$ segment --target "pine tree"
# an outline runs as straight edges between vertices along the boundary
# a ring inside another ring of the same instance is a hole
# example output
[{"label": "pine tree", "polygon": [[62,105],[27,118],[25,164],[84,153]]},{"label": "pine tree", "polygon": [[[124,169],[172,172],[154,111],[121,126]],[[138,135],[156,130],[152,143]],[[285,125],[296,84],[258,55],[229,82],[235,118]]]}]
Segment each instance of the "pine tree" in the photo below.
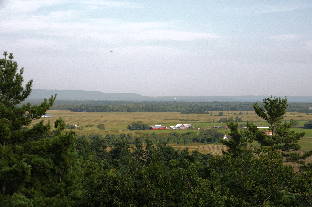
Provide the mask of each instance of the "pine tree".
[{"label": "pine tree", "polygon": [[0,60],[0,206],[68,206],[72,204],[72,200],[68,193],[74,193],[71,188],[73,185],[72,171],[74,166],[72,160],[72,151],[73,141],[75,137],[73,133],[65,132],[60,129],[52,130],[49,124],[44,124],[42,121],[36,124],[30,124],[35,120],[40,118],[54,103],[56,96],[45,99],[40,105],[32,105],[29,103],[24,103],[25,99],[30,95],[33,80],[29,81],[24,85],[23,72],[23,68],[19,69],[18,64],[14,60],[13,54],[4,53],[4,58]]},{"label": "pine tree", "polygon": [[254,108],[256,114],[267,122],[272,133],[271,135],[267,134],[263,131],[259,130],[254,124],[250,123],[247,124],[247,130],[238,130],[238,126],[237,123],[229,123],[228,126],[230,130],[230,140],[224,140],[222,143],[228,147],[228,153],[236,156],[249,149],[248,145],[254,141],[257,141],[263,149],[275,150],[279,150],[283,152],[283,155],[287,156],[294,160],[294,155],[301,159],[303,158],[296,154],[291,154],[288,152],[294,152],[300,148],[298,141],[304,136],[304,132],[297,132],[291,129],[294,124],[294,121],[284,121],[283,119],[286,113],[287,107],[287,98],[269,97],[264,99],[261,105],[255,103]]},{"label": "pine tree", "polygon": [[261,107],[258,103],[254,104],[254,109],[256,114],[263,119],[268,122],[268,123],[273,134],[274,135],[278,126],[281,122],[282,121],[285,114],[288,106],[286,98],[272,97],[268,97],[263,100],[263,104]]},{"label": "pine tree", "polygon": [[288,122],[283,120],[288,106],[286,98],[269,97],[264,99],[262,105],[256,104],[254,105],[254,109],[257,115],[268,123],[271,131],[272,131],[272,135],[266,135],[262,133],[262,136],[256,136],[256,140],[263,146],[268,146],[277,149],[285,151],[298,150],[300,147],[298,142],[304,135],[304,133],[299,133],[290,129],[294,124],[293,120]]},{"label": "pine tree", "polygon": [[221,142],[229,149],[225,153],[233,155],[235,157],[240,155],[247,150],[248,139],[247,138],[238,128],[238,124],[233,122],[228,123],[228,125],[230,131],[229,136],[230,134],[230,139],[226,139]]}]

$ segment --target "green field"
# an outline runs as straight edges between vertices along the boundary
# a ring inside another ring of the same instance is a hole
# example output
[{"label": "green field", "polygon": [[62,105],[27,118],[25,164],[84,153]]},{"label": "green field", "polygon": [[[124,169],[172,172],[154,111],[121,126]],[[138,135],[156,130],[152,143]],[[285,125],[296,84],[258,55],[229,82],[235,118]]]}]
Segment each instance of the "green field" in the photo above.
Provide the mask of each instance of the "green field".
[{"label": "green field", "polygon": [[[215,126],[220,126],[222,132],[226,133],[226,129],[222,128],[227,125],[224,123],[219,123],[218,121],[223,118],[239,117],[244,121],[239,124],[244,124],[248,121],[254,123],[258,126],[267,126],[265,122],[258,118],[254,112],[246,111],[239,112],[237,111],[229,111],[223,112],[223,116],[218,116],[219,112],[215,112],[208,114],[183,114],[175,112],[75,112],[60,110],[51,110],[47,112],[53,117],[47,118],[42,118],[41,120],[52,123],[59,118],[63,118],[68,125],[78,125],[79,127],[73,130],[79,135],[92,135],[96,134],[100,135],[113,134],[119,134],[123,133],[133,135],[139,135],[142,133],[152,133],[156,134],[161,133],[171,133],[173,132],[178,133],[195,132],[199,129],[205,129],[212,128]],[[156,130],[134,131],[127,130],[127,126],[134,121],[141,121],[150,125],[161,124],[166,126],[175,125],[179,123],[186,123],[194,125],[192,130]],[[297,126],[302,126],[307,121],[312,119],[312,114],[298,113],[296,112],[286,113],[285,120],[297,120]],[[298,128],[294,128],[294,130],[305,132],[305,137],[299,142],[303,150],[312,150],[312,130]],[[196,145],[189,145],[186,147],[202,151],[206,146]],[[100,124],[104,124],[105,129],[101,129],[97,127]],[[178,148],[183,148],[183,146],[175,146]]]}]

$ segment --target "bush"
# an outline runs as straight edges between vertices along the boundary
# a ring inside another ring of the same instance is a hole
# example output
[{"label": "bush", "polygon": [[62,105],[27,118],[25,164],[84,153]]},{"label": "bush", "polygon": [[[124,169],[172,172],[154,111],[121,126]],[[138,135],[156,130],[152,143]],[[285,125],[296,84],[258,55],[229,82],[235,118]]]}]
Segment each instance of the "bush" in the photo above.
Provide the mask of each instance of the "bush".
[{"label": "bush", "polygon": [[128,125],[128,129],[131,130],[146,130],[150,129],[150,126],[140,121],[136,122],[132,122],[132,123]]},{"label": "bush", "polygon": [[98,124],[97,127],[98,129],[105,130],[105,125],[103,124]]},{"label": "bush", "polygon": [[224,134],[215,129],[206,129],[208,130],[204,130],[200,131],[200,132],[197,138],[193,139],[193,142],[206,143],[214,143],[219,142],[221,138],[222,138]]}]

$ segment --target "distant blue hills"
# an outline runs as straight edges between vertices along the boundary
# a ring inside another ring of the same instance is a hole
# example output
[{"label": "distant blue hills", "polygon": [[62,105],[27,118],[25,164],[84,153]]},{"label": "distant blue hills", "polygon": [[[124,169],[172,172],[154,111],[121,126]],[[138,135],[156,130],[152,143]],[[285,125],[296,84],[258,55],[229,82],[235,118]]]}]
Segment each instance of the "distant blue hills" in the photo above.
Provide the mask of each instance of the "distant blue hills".
[{"label": "distant blue hills", "polygon": [[[180,102],[258,102],[262,100],[266,96],[159,96],[155,97],[149,96],[144,96],[139,94],[133,93],[106,93],[98,91],[71,90],[60,90],[38,89],[33,89],[31,94],[28,100],[41,100],[49,97],[52,95],[57,94],[57,100],[60,101],[119,101],[142,102],[158,101],[163,102],[173,101]],[[308,103],[312,103],[312,96],[287,96],[289,102]]]},{"label": "distant blue hills", "polygon": [[133,93],[105,93],[97,91],[72,90],[60,90],[38,89],[33,89],[31,94],[29,98],[27,99],[31,100],[35,100],[47,98],[51,96],[52,95],[57,94],[57,100],[74,101],[143,101],[149,98],[141,95]]}]

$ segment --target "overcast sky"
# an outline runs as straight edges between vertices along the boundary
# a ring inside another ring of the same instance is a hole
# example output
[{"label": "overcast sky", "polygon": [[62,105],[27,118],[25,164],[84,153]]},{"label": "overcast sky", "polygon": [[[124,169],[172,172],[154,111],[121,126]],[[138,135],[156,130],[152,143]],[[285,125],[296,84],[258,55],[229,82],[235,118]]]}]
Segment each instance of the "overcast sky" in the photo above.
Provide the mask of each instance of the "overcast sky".
[{"label": "overcast sky", "polygon": [[94,90],[106,92],[133,92],[145,95],[157,96],[166,95],[279,95],[312,95],[312,0],[306,0],[0,0],[0,50],[13,52],[18,63],[25,68],[25,78],[34,80],[34,88],[49,89],[71,89]]}]

